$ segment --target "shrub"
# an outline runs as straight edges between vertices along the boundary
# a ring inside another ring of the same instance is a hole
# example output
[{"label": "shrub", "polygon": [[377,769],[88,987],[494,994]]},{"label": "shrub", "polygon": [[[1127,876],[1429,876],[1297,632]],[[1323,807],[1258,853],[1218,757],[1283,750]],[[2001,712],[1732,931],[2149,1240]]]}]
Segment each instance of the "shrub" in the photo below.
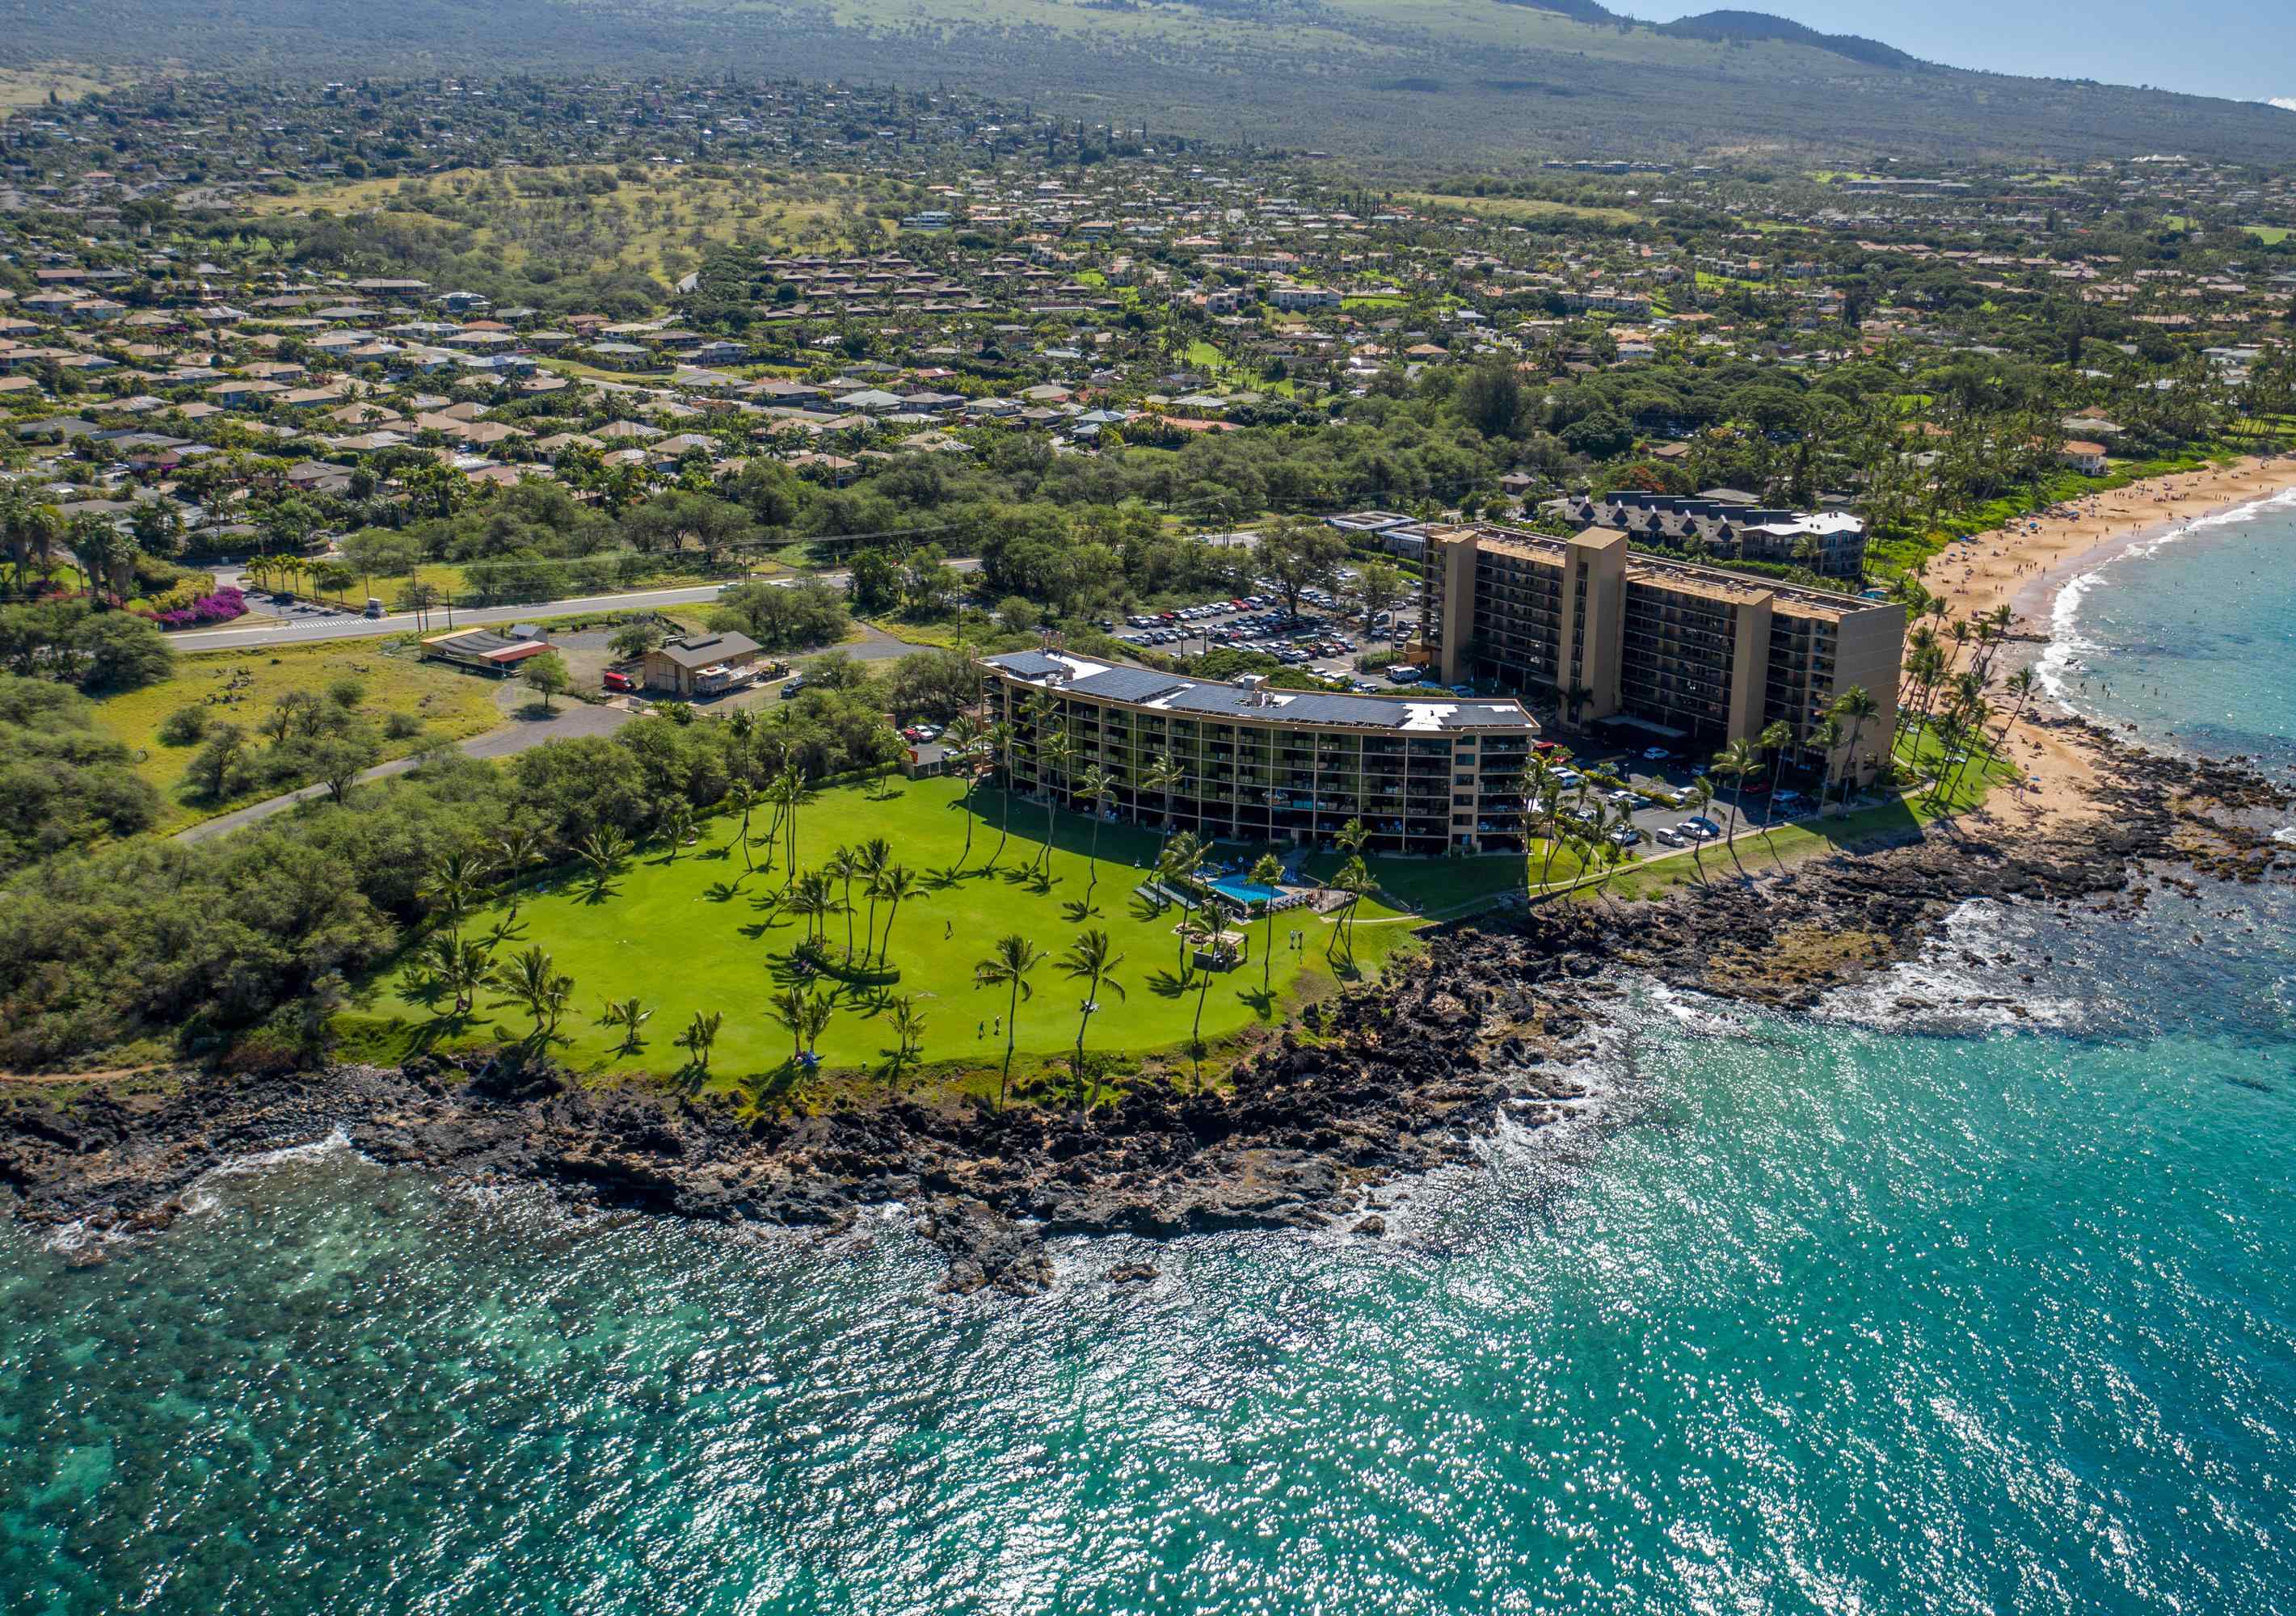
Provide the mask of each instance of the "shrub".
[{"label": "shrub", "polygon": [[177,708],[163,719],[158,730],[158,738],[164,745],[179,746],[195,744],[206,736],[211,715],[203,704],[194,703]]},{"label": "shrub", "polygon": [[422,718],[414,713],[404,711],[393,711],[384,718],[382,727],[386,738],[394,741],[409,739],[420,734],[423,727]]},{"label": "shrub", "polygon": [[326,695],[336,706],[347,711],[357,709],[364,700],[365,693],[364,684],[357,678],[347,676],[333,680],[328,686]]}]

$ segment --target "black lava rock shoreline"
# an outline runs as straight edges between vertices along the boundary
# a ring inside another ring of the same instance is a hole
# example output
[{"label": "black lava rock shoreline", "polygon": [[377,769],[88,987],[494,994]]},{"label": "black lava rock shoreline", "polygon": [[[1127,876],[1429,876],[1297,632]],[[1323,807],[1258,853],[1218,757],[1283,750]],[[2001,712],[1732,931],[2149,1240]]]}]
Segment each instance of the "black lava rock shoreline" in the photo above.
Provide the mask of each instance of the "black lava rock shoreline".
[{"label": "black lava rock shoreline", "polygon": [[[1703,856],[1709,880],[1652,902],[1550,905],[1445,929],[1409,966],[1317,1007],[1233,1074],[1226,1093],[1199,1095],[1156,1077],[1093,1113],[884,1101],[763,1120],[644,1088],[583,1086],[522,1054],[264,1076],[187,1071],[176,1083],[118,1091],[93,1085],[51,1104],[29,1084],[0,1108],[0,1179],[20,1221],[119,1235],[159,1230],[183,1213],[185,1190],[231,1160],[344,1133],[367,1158],[461,1179],[536,1183],[578,1208],[631,1209],[707,1221],[838,1227],[871,1204],[903,1203],[950,1259],[947,1290],[1033,1292],[1051,1283],[1045,1237],[1074,1231],[1166,1235],[1239,1226],[1333,1227],[1375,1238],[1385,1226],[1365,1198],[1382,1182],[1462,1161],[1505,1110],[1524,1127],[1545,1124],[1580,1092],[1568,1073],[1574,1046],[1628,971],[1710,993],[1792,1007],[1912,952],[1963,901],[2092,899],[2123,893],[2136,867],[2174,865],[2220,879],[2261,881],[2292,853],[2253,821],[2290,797],[2243,766],[2163,758],[2081,726],[2107,779],[2102,819],[2050,837],[2013,831],[1997,819],[1933,827],[1924,840],[1742,881],[1726,850]],[[1108,1277],[1119,1283],[1152,1276],[1136,1264]]]}]

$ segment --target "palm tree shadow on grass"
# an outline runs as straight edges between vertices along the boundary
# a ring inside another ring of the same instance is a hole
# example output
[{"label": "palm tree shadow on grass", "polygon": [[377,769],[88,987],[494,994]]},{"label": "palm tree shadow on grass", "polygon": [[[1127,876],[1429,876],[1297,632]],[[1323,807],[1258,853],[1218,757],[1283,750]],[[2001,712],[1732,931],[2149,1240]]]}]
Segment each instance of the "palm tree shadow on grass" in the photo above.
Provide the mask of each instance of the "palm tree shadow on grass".
[{"label": "palm tree shadow on grass", "polygon": [[766,968],[769,978],[778,988],[812,987],[827,983],[833,992],[839,985],[832,979],[827,979],[792,953],[773,956],[767,963]]},{"label": "palm tree shadow on grass", "polygon": [[1129,907],[1133,919],[1142,923],[1147,923],[1160,918],[1168,906],[1144,895],[1136,892],[1132,898]]},{"label": "palm tree shadow on grass", "polygon": [[620,888],[611,882],[592,885],[585,892],[581,901],[586,906],[599,906],[619,895]]},{"label": "palm tree shadow on grass", "polygon": [[712,903],[727,903],[741,893],[742,881],[738,877],[733,881],[714,882],[705,889],[703,896]]},{"label": "palm tree shadow on grass", "polygon": [[1273,1021],[1275,1017],[1278,997],[1273,990],[1255,988],[1246,991],[1239,991],[1238,997],[1263,1021]]},{"label": "palm tree shadow on grass", "polygon": [[1151,991],[1162,997],[1177,999],[1194,991],[1192,978],[1185,978],[1168,969],[1160,969],[1151,972],[1146,984]]},{"label": "palm tree shadow on grass", "polygon": [[1073,923],[1081,923],[1102,912],[1096,905],[1087,905],[1083,899],[1075,899],[1062,905],[1062,914],[1067,920]]}]

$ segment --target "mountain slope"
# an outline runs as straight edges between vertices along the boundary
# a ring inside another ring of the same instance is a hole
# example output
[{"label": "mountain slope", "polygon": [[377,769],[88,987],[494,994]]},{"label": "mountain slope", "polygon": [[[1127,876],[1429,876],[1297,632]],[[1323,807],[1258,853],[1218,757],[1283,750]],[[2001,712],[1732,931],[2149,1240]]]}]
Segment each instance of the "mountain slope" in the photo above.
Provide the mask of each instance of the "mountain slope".
[{"label": "mountain slope", "polygon": [[1609,17],[1594,0],[1551,0],[1543,7],[1488,0],[491,0],[484,8],[440,0],[77,0],[70,6],[0,0],[0,66],[60,62],[325,78],[430,74],[717,72],[967,86],[1079,117],[1259,145],[1330,150],[1406,167],[1517,161],[1527,156],[1777,154],[1848,163],[1887,154],[2070,159],[2167,149],[2266,161],[2296,160],[2296,118],[2269,107],[2087,84],[1893,65],[1894,52],[1742,12],[1661,29]]},{"label": "mountain slope", "polygon": [[1910,54],[1882,43],[1857,36],[1824,34],[1795,21],[1766,13],[1730,10],[1720,10],[1657,25],[1656,31],[1674,37],[1712,40],[1779,41],[1808,45],[1871,65],[1896,69],[1913,69],[1924,65]]}]

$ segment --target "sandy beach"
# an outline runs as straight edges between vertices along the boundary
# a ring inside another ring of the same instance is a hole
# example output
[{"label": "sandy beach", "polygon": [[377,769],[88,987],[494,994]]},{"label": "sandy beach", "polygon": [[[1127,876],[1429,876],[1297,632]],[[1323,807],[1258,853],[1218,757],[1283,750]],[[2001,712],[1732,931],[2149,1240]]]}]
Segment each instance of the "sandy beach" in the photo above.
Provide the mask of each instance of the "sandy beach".
[{"label": "sandy beach", "polygon": [[[2230,465],[2151,480],[2090,495],[2046,512],[1953,545],[1929,562],[1922,577],[1925,587],[1947,601],[1954,617],[1970,617],[2008,604],[2015,614],[2013,634],[2046,638],[2055,598],[2069,581],[2101,561],[2174,525],[2244,505],[2296,486],[2296,459],[2250,457]],[[2012,755],[2027,763],[2039,786],[2014,795],[1997,792],[1993,801],[2005,818],[2056,824],[2095,814],[2093,759],[2051,724],[2050,703],[2036,703],[2038,710],[2011,731],[2007,743]]]},{"label": "sandy beach", "polygon": [[2101,552],[2136,542],[2164,528],[2257,501],[2296,485],[2296,458],[2244,457],[2232,466],[2169,476],[2090,495],[2062,507],[2071,515],[2037,514],[2014,524],[1973,536],[1972,542],[1952,545],[1929,562],[1922,577],[1926,588],[1948,600],[1955,617],[1971,616],[2009,603],[2019,613],[2018,631],[2046,635],[2049,627],[2049,609],[2057,590]]}]

